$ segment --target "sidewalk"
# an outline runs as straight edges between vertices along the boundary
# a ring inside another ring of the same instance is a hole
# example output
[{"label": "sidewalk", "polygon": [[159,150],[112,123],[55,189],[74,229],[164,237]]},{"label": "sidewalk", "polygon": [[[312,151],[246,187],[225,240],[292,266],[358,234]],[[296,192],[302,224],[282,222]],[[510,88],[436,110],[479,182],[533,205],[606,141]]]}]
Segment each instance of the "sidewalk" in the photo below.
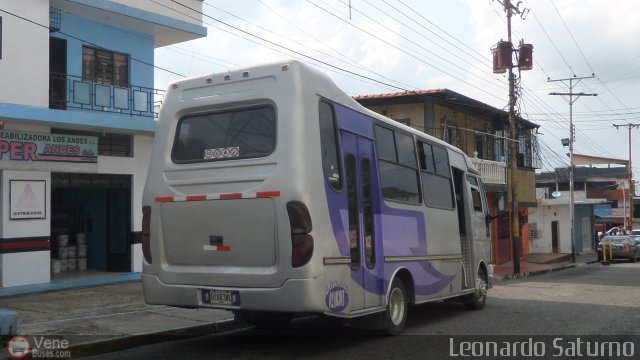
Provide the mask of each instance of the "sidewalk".
[{"label": "sidewalk", "polygon": [[576,254],[574,264],[571,260],[571,254],[559,253],[532,253],[520,259],[520,274],[514,274],[513,263],[509,262],[494,266],[494,278],[498,281],[529,276],[573,267],[597,262],[597,256],[596,252],[581,254]]},{"label": "sidewalk", "polygon": [[[60,283],[54,291],[30,293],[14,296],[0,296],[0,309],[6,309],[17,313],[18,325],[17,333],[27,338],[33,348],[42,334],[48,338],[66,339],[69,343],[68,349],[72,358],[98,353],[118,350],[188,336],[197,336],[235,329],[243,325],[234,322],[232,313],[224,310],[202,309],[182,309],[164,306],[146,305],[144,301],[141,282],[137,280],[119,284],[88,287],[84,286],[62,290],[66,287]],[[521,274],[513,277],[513,265],[508,263],[495,266],[495,275],[498,281],[516,277],[528,276],[572,267],[596,261],[596,253],[576,256],[576,263],[571,263],[569,254],[531,254],[521,260]],[[6,349],[0,349],[0,359],[9,358]]]},{"label": "sidewalk", "polygon": [[[17,312],[18,324],[17,334],[27,337],[33,351],[34,343],[43,335],[52,338],[66,339],[69,344],[69,349],[72,358],[163,341],[181,336],[195,336],[213,333],[234,328],[233,313],[224,310],[202,309],[185,309],[145,304],[142,289],[142,283],[138,281],[122,284],[65,290],[0,298],[0,309],[7,309]],[[0,359],[9,358],[6,349],[0,349]]]}]

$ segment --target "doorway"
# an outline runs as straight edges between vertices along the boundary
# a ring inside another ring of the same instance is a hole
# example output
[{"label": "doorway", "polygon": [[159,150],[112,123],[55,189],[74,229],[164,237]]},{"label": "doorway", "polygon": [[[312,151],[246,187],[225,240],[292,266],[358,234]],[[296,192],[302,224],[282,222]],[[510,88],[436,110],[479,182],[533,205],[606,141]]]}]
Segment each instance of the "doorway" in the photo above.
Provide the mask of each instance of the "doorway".
[{"label": "doorway", "polygon": [[375,279],[379,277],[383,265],[376,261],[376,236],[374,232],[375,226],[374,205],[374,179],[375,173],[372,163],[374,152],[374,144],[371,139],[342,129],[341,135],[346,173],[346,186],[349,232],[350,248],[351,278],[356,280],[352,291],[349,295],[352,300],[351,310],[363,309],[382,305],[382,298],[378,295],[364,289],[373,289],[377,284]]},{"label": "doorway", "polygon": [[559,246],[558,242],[559,236],[558,232],[559,230],[559,221],[553,221],[551,222],[552,242],[552,252],[554,253],[558,253],[559,251]]},{"label": "doorway", "polygon": [[[52,239],[68,239],[68,243],[56,241],[52,241],[52,259],[61,260],[61,272],[84,271],[79,265],[82,261],[85,265],[84,269],[113,272],[131,272],[131,175],[56,173],[52,173],[51,190],[51,233]],[[77,266],[68,265],[63,269],[65,262],[73,263],[75,257]],[[64,256],[64,246],[69,247],[66,262]]]}]

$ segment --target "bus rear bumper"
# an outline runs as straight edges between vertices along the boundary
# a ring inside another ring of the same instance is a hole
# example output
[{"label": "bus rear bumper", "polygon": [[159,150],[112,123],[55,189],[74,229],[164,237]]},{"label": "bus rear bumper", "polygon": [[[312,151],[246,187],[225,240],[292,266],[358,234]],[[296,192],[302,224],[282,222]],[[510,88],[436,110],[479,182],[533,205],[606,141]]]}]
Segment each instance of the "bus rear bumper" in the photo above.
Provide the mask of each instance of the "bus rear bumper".
[{"label": "bus rear bumper", "polygon": [[[142,274],[144,296],[147,304],[165,305],[188,308],[213,308],[231,310],[252,310],[286,312],[298,312],[321,313],[327,310],[325,306],[325,295],[318,284],[316,279],[289,279],[279,288],[242,288],[214,287],[191,285],[179,285],[163,283],[156,275]],[[211,304],[203,301],[203,293],[211,290],[231,291],[240,298],[232,305]]]}]

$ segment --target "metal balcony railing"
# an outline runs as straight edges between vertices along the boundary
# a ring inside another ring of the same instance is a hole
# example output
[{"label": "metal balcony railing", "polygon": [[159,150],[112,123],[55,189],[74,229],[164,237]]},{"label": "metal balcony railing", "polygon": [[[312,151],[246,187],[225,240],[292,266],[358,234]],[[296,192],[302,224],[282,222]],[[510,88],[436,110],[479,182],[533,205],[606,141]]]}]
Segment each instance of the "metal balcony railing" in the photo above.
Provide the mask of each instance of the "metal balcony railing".
[{"label": "metal balcony railing", "polygon": [[66,109],[70,108],[127,114],[133,116],[157,117],[157,111],[166,91],[158,89],[131,85],[124,87],[98,83],[84,80],[80,77],[64,74],[50,73],[49,107],[55,109]]},{"label": "metal balcony railing", "polygon": [[506,163],[481,159],[475,157],[470,159],[472,162],[480,172],[482,180],[485,184],[496,184],[505,185],[507,184]]}]

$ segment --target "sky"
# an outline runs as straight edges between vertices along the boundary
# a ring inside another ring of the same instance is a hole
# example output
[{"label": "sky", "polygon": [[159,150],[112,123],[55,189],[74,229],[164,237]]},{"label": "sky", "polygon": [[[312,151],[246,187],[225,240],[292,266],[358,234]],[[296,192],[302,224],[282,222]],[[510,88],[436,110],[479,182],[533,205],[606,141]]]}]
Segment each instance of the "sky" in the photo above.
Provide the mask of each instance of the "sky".
[{"label": "sky", "polygon": [[[446,88],[504,110],[508,110],[508,80],[506,74],[492,74],[491,48],[499,41],[507,39],[507,17],[501,0],[204,0],[203,21],[208,30],[208,37],[162,48],[156,49],[156,88],[163,88],[181,77],[226,71],[273,61],[300,59],[328,74],[348,95],[364,95],[423,89]],[[548,94],[569,92],[569,82],[548,80],[588,77],[574,82],[573,92],[598,95],[576,97],[573,106],[573,120],[576,130],[574,153],[627,160],[629,156],[628,128],[613,125],[640,124],[640,20],[640,0],[522,0],[517,7],[520,13],[512,17],[512,40],[516,48],[521,40],[533,46],[533,70],[518,72],[520,87],[517,106],[520,116],[541,126],[539,138],[543,161],[541,172],[569,166],[568,148],[562,146],[561,139],[569,137],[569,104],[567,98]],[[640,127],[631,131],[632,160],[635,178],[640,178]]]}]

